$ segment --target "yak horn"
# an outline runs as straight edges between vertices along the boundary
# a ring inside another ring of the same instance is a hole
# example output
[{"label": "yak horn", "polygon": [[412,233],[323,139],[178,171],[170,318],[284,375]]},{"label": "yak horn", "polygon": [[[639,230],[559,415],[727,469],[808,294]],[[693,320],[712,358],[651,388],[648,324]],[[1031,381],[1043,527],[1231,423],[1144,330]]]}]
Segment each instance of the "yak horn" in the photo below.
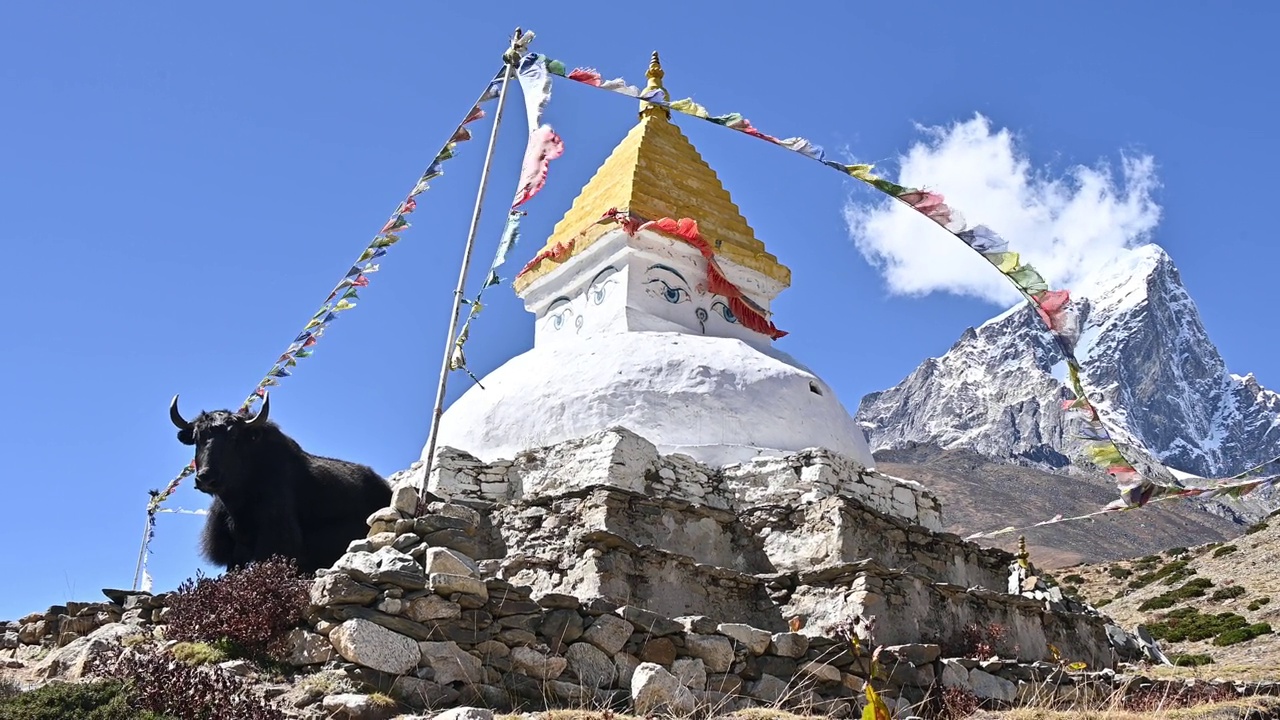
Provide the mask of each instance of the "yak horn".
[{"label": "yak horn", "polygon": [[178,395],[174,395],[169,410],[172,423],[178,428],[182,430],[191,430],[192,423],[184,419],[180,413],[178,407]]},{"label": "yak horn", "polygon": [[264,392],[262,409],[260,411],[255,417],[248,421],[247,425],[251,427],[255,426],[259,426],[263,424],[267,421],[269,414],[269,394]]}]

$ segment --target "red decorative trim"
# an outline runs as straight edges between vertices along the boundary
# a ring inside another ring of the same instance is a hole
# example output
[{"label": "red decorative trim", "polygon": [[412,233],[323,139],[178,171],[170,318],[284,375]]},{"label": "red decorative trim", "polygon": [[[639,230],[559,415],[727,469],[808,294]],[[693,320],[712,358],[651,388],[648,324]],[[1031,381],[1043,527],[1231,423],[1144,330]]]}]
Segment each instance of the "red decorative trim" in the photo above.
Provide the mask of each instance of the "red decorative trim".
[{"label": "red decorative trim", "polygon": [[556,263],[563,262],[564,258],[573,251],[576,239],[565,242],[558,243],[554,246],[540,251],[516,276],[517,279],[533,269],[544,260],[549,260]]},{"label": "red decorative trim", "polygon": [[708,291],[728,298],[730,308],[743,326],[776,340],[789,334],[780,330],[765,317],[764,310],[746,297],[738,287],[728,280],[719,267],[712,247],[699,233],[696,221],[690,218],[673,219],[664,218],[642,224],[639,229],[652,229],[676,237],[697,249],[707,261]]}]

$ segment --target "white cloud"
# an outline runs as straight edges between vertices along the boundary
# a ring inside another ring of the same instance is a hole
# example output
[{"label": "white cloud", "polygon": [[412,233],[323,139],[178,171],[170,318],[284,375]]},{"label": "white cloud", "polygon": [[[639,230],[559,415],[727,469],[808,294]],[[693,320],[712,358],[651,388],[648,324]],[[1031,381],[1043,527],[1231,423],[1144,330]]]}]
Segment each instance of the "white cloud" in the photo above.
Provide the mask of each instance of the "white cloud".
[{"label": "white cloud", "polygon": [[[1152,196],[1158,185],[1152,156],[1122,157],[1118,183],[1109,165],[1076,166],[1057,177],[1033,167],[1007,128],[993,133],[989,119],[977,114],[973,119],[946,127],[918,128],[925,137],[899,159],[900,177],[883,176],[904,185],[928,189],[944,195],[949,206],[961,212],[969,225],[985,224],[1007,240],[1012,251],[1021,252],[1022,262],[1036,267],[1053,288],[1069,288],[1088,273],[1114,259],[1122,250],[1143,243],[1159,222],[1161,211]],[[850,199],[843,211],[851,235],[863,256],[881,270],[892,293],[918,296],[937,291],[973,296],[1006,305],[1021,299],[1007,279],[967,246],[925,217],[898,202],[888,199],[859,202]]]}]

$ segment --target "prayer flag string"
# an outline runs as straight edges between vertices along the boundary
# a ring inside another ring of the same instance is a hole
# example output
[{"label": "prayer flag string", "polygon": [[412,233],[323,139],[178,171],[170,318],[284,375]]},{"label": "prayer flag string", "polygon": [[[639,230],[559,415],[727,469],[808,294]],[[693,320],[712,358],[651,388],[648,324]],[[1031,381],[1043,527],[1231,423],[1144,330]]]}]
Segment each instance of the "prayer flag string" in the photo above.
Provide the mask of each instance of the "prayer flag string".
[{"label": "prayer flag string", "polygon": [[[356,307],[360,289],[369,287],[370,277],[381,268],[375,261],[385,256],[390,248],[400,240],[400,234],[411,226],[408,217],[417,207],[417,197],[428,190],[430,182],[444,174],[443,164],[457,155],[459,145],[471,139],[470,124],[485,117],[483,105],[497,98],[502,81],[507,71],[504,67],[485,88],[404,199],[399,202],[392,214],[330,292],[321,306],[311,317],[238,409],[239,414],[245,414],[265,395],[267,388],[278,385],[280,379],[291,376],[298,360],[311,356],[314,346],[323,336],[327,328],[343,313]],[[140,566],[140,574],[147,579],[145,567],[150,540],[154,537],[155,515],[160,511],[161,504],[175,492],[182,481],[196,471],[193,459],[163,490],[151,490],[147,510],[148,516]]]},{"label": "prayer flag string", "polygon": [[[595,69],[579,68],[569,71],[563,62],[531,53],[524,63],[541,67],[528,71],[532,74],[542,72],[627,97],[635,98],[764,140],[799,154],[864,183],[928,217],[987,260],[1014,285],[1045,323],[1067,361],[1069,384],[1076,398],[1064,402],[1064,410],[1080,419],[1079,437],[1087,441],[1086,454],[1116,480],[1121,497],[1098,512],[1071,518],[1056,518],[1038,525],[1082,519],[1129,508],[1140,507],[1154,499],[1238,497],[1261,488],[1270,488],[1280,481],[1280,456],[1234,476],[1210,480],[1198,477],[1194,486],[1180,479],[1137,442],[1117,440],[1089,396],[1080,377],[1081,366],[1074,353],[1081,331],[1081,316],[1068,291],[1053,289],[1033,266],[1022,263],[1020,254],[1010,250],[1009,243],[986,225],[969,225],[961,213],[946,203],[943,195],[928,190],[902,186],[873,174],[871,164],[844,164],[828,159],[822,147],[802,137],[781,138],[763,133],[739,113],[714,115],[690,98],[666,102],[662,89],[644,91],[620,78],[607,80]],[[540,254],[526,269],[543,260]],[[1011,527],[994,533],[1012,532]]]}]

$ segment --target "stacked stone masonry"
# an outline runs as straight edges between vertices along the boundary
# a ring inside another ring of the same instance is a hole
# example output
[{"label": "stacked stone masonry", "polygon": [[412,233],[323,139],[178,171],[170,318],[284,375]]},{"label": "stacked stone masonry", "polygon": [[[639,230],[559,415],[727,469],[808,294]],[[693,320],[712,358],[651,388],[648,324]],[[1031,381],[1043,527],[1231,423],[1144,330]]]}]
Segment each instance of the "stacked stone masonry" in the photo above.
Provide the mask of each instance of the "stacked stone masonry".
[{"label": "stacked stone masonry", "polygon": [[[1138,643],[1095,610],[1063,597],[1010,554],[980,547],[939,531],[941,506],[924,488],[863,470],[837,456],[815,450],[715,471],[682,456],[659,456],[653,446],[626,430],[613,430],[490,465],[443,448],[424,498],[415,490],[426,470],[419,465],[393,476],[393,504],[368,518],[370,532],[313,582],[308,627],[293,632],[291,663],[310,671],[342,674],[353,692],[295,698],[291,712],[298,717],[354,716],[369,705],[356,690],[385,692],[406,708],[421,710],[468,705],[499,709],[597,706],[644,714],[776,705],[839,717],[859,713],[870,681],[904,717],[946,687],[960,686],[991,703],[1015,704],[1031,697],[1107,692],[1128,681],[1113,671],[1119,661],[1143,656]],[[27,647],[65,645],[40,665],[47,677],[83,664],[88,650],[164,619],[164,598],[133,594],[93,606],[69,604],[6,626],[0,651],[18,659]],[[973,656],[974,629],[1000,627],[1004,642],[981,658]],[[1067,673],[1066,663],[1087,662],[1089,673]],[[871,651],[879,649],[879,673],[873,675]],[[1051,644],[1060,652],[1060,663],[1049,662]]]}]

